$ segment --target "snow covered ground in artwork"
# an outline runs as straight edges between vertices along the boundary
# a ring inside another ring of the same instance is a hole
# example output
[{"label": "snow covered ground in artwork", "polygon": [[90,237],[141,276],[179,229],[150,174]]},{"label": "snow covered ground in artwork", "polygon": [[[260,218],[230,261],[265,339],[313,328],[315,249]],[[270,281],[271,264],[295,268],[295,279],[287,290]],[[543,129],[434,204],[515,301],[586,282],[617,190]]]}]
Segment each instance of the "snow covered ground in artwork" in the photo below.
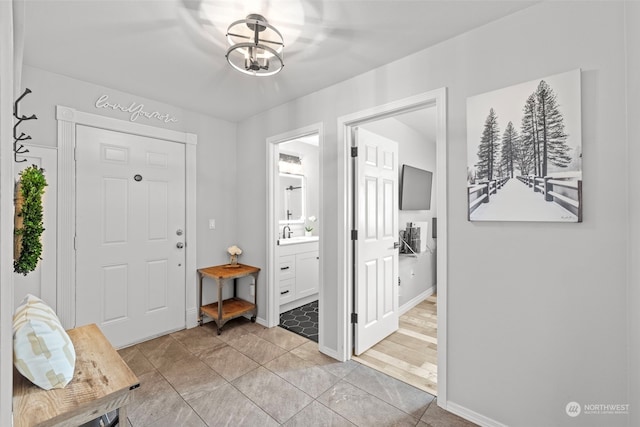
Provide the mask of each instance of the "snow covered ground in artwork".
[{"label": "snow covered ground in artwork", "polygon": [[522,221],[577,222],[577,216],[554,202],[545,201],[543,194],[534,191],[516,178],[510,180],[495,194],[491,195],[489,203],[482,203],[470,216],[471,221]]}]

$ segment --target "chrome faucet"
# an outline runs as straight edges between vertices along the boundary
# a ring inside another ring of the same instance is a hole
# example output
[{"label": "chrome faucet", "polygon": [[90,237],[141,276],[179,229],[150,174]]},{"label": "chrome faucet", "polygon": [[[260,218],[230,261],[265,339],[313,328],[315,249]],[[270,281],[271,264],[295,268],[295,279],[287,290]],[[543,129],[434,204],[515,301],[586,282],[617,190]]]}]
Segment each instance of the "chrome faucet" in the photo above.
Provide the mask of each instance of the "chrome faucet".
[{"label": "chrome faucet", "polygon": [[[292,237],[291,236],[291,232],[292,233],[289,225],[285,225],[282,230],[282,237],[283,239]],[[285,233],[285,231],[288,231],[288,233]]]}]

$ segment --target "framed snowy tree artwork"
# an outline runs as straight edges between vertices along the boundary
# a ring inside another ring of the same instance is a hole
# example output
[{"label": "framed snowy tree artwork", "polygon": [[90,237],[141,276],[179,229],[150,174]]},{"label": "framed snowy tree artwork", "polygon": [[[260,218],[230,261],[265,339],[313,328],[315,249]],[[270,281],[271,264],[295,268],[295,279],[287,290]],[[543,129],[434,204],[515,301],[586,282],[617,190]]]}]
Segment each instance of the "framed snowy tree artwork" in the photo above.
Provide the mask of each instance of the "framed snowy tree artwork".
[{"label": "framed snowy tree artwork", "polygon": [[548,222],[581,222],[583,209],[582,194],[582,166],[580,70],[573,70],[467,98],[467,180],[468,220],[473,221],[525,221]]}]

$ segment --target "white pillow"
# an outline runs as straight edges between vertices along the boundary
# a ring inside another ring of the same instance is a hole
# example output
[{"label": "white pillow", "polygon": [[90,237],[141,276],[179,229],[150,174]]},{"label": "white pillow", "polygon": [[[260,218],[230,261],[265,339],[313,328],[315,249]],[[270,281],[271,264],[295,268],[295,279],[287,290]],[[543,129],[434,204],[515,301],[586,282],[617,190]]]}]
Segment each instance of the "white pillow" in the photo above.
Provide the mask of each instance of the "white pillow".
[{"label": "white pillow", "polygon": [[32,295],[28,294],[14,313],[13,324],[13,336],[14,364],[17,370],[34,384],[44,389],[63,388],[71,381],[74,372],[76,356],[73,344],[60,322],[54,311],[40,299]]}]

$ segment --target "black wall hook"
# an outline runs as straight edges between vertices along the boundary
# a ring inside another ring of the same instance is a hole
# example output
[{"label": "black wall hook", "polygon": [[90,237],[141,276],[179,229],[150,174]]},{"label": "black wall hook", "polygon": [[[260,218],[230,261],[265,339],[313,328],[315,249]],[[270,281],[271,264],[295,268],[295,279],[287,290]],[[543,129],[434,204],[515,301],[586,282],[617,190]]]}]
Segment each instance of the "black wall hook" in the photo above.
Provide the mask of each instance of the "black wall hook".
[{"label": "black wall hook", "polygon": [[14,103],[14,107],[13,114],[17,121],[14,126],[13,130],[14,144],[13,142],[14,157],[14,161],[18,163],[25,162],[28,160],[26,159],[18,160],[17,156],[20,154],[25,154],[30,151],[24,147],[24,145],[20,144],[20,141],[30,140],[31,136],[21,132],[19,136],[17,134],[18,130],[17,129],[20,124],[24,121],[33,120],[37,119],[37,115],[33,114],[31,116],[19,115],[18,106],[20,102],[24,97],[32,92],[29,88],[26,88],[22,95],[18,97]]}]

